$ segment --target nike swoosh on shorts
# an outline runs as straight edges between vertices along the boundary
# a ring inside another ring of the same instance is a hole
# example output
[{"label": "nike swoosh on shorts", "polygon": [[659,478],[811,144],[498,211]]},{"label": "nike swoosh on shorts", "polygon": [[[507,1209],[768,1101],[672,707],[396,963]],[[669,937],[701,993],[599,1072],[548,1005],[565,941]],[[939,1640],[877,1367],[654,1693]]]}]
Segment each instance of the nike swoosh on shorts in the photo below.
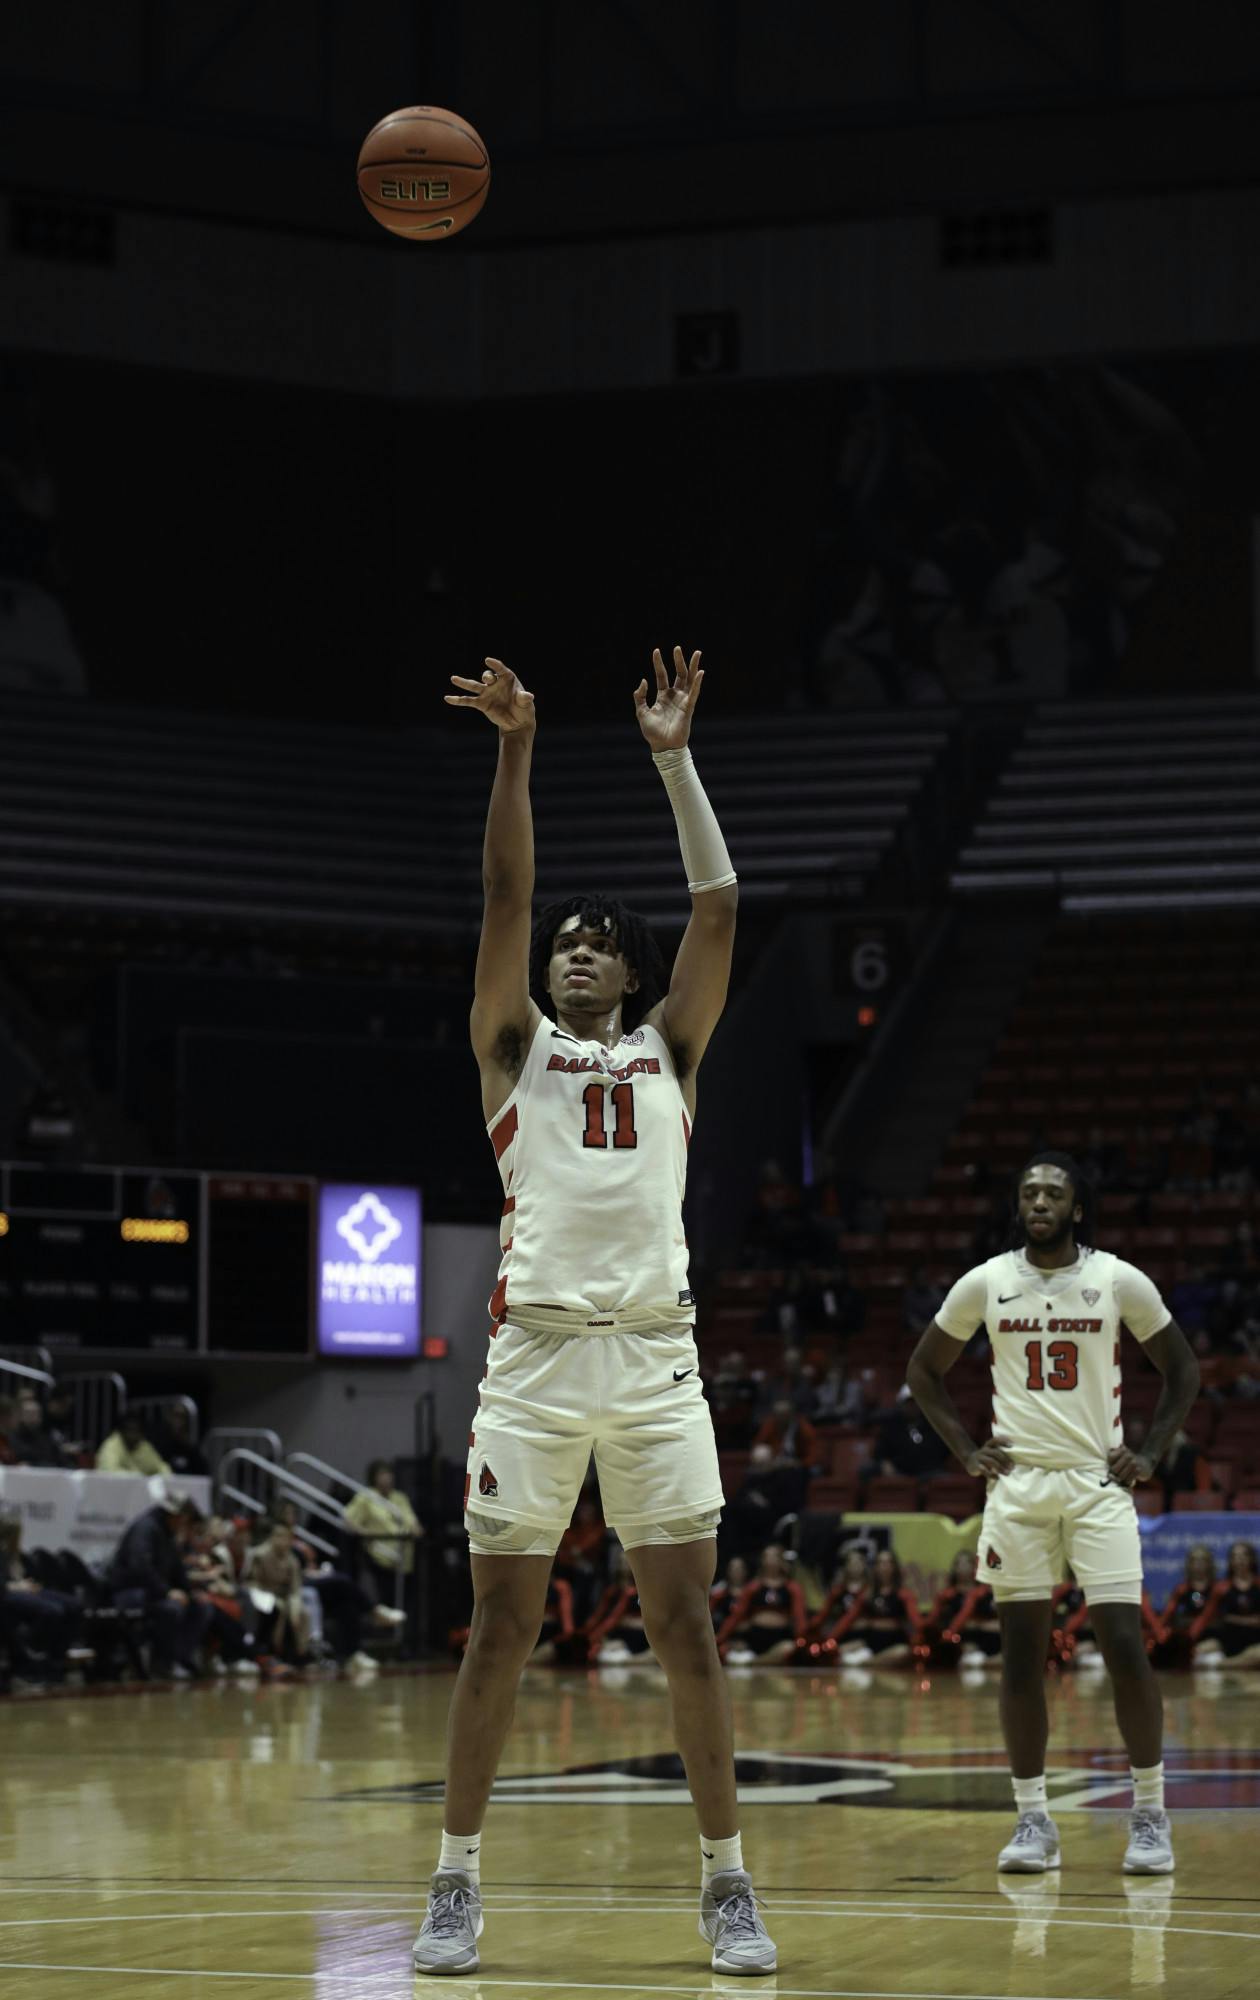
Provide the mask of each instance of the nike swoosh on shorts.
[{"label": "nike swoosh on shorts", "polygon": [[690,1368],[683,1371],[674,1371],[673,1380],[678,1382],[690,1375],[694,1371]]}]

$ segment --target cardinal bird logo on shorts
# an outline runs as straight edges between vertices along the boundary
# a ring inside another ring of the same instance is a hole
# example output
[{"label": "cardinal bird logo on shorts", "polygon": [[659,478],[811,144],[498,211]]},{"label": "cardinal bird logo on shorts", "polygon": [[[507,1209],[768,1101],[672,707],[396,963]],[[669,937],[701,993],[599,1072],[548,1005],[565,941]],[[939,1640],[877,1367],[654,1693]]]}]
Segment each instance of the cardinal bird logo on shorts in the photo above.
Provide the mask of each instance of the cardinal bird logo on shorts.
[{"label": "cardinal bird logo on shorts", "polygon": [[478,1482],[478,1491],[482,1497],[498,1497],[499,1489],[497,1480],[488,1463],[483,1463]]},{"label": "cardinal bird logo on shorts", "polygon": [[992,1547],[986,1552],[986,1567],[995,1570],[1000,1570],[1002,1566],[1002,1560],[999,1553]]}]

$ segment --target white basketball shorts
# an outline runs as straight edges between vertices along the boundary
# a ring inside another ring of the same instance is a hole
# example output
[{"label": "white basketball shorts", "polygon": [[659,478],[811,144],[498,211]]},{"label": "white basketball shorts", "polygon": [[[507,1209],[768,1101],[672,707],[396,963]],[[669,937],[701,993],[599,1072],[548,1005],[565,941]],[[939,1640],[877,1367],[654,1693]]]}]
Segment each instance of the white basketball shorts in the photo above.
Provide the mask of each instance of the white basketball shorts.
[{"label": "white basketball shorts", "polygon": [[478,1515],[554,1528],[557,1538],[568,1525],[594,1452],[605,1518],[628,1548],[635,1529],[721,1509],[723,1499],[713,1427],[700,1382],[697,1352],[692,1332],[532,1334],[508,1323],[492,1339],[469,1448],[466,1505]]},{"label": "white basketball shorts", "polygon": [[1069,1563],[1089,1603],[1141,1603],[1142,1563],[1137,1513],[1130,1492],[1107,1477],[1106,1467],[1096,1469],[1047,1470],[1019,1466],[989,1482],[979,1544],[979,1577],[990,1585],[998,1602],[1048,1599]]}]

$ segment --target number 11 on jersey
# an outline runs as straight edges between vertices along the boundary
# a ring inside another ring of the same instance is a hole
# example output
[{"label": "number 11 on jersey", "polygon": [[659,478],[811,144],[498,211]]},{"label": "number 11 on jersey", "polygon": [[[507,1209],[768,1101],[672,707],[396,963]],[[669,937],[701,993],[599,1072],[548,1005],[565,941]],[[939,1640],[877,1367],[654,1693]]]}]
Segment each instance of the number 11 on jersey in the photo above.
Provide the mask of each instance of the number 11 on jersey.
[{"label": "number 11 on jersey", "polygon": [[[634,1086],[626,1081],[613,1086],[610,1093],[615,1116],[613,1143],[615,1150],[637,1147],[637,1135],[634,1122]],[[605,1120],[605,1087],[594,1082],[581,1093],[586,1117],[581,1144],[588,1148],[607,1148],[608,1142]]]}]

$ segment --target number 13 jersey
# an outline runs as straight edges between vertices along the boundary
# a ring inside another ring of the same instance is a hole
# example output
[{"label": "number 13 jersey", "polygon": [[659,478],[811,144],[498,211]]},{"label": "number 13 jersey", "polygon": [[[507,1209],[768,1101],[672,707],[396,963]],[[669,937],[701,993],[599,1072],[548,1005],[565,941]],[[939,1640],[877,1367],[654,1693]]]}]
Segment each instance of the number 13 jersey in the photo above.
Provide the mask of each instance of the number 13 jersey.
[{"label": "number 13 jersey", "polygon": [[574,1038],[545,1017],[539,1023],[514,1090],[488,1127],[504,1188],[499,1279],[490,1304],[491,1317],[538,1332],[618,1332],[690,1326],[694,1320],[682,1212],[690,1126],[668,1044],[658,1030],[646,1024],[622,1036],[613,1049]]},{"label": "number 13 jersey", "polygon": [[1120,1337],[1123,1324],[1142,1342],[1163,1328],[1171,1317],[1157,1288],[1144,1273],[1110,1253],[1082,1248],[1074,1265],[1053,1271],[1038,1270],[1018,1251],[1007,1252],[973,1268],[954,1284],[935,1316],[936,1325],[955,1339],[966,1342],[982,1323],[992,1344],[993,1434],[1008,1440],[1015,1463],[1052,1471],[1105,1464],[1109,1450],[1122,1443]]}]

